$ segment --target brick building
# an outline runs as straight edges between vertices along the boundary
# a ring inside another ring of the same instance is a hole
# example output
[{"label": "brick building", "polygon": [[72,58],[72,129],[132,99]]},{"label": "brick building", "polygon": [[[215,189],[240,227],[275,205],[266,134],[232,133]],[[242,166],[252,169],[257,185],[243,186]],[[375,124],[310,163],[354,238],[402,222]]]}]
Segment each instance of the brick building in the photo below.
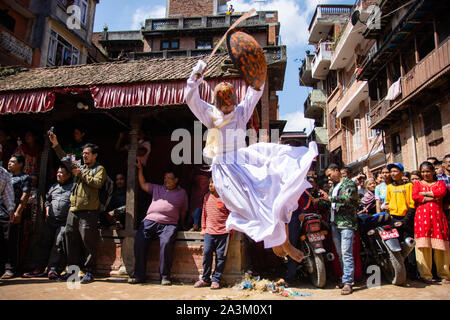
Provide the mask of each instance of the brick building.
[{"label": "brick building", "polygon": [[[380,29],[368,29],[363,36],[374,43],[369,53],[362,62],[357,78],[368,82],[370,99],[370,128],[384,130],[384,144],[387,162],[402,162],[407,170],[415,170],[427,157],[434,156],[441,160],[444,155],[450,153],[450,81],[450,23],[448,17],[450,6],[449,1],[417,0],[413,1],[385,0],[380,3],[381,14]],[[386,15],[395,10],[394,14]]]},{"label": "brick building", "polygon": [[[350,168],[353,173],[362,172],[371,175],[390,162],[402,162],[408,171],[416,169],[421,162],[431,155],[441,158],[450,151],[446,142],[449,136],[448,75],[449,62],[447,48],[449,30],[448,23],[444,16],[448,9],[447,2],[433,1],[358,0],[353,7],[344,9],[340,6],[319,5],[311,21],[309,42],[316,47],[314,54],[307,53],[300,72],[301,85],[313,87],[305,103],[305,116],[315,119],[316,127],[313,136],[326,128],[330,161]],[[355,10],[359,12],[359,21],[352,21],[351,17]],[[374,18],[377,14],[381,17],[379,25]]]},{"label": "brick building", "polygon": [[31,0],[22,0],[18,1],[12,0],[2,0],[0,3],[0,66],[20,65],[26,67],[36,67],[40,65],[40,58],[41,52],[40,48],[32,45],[31,40],[32,28],[33,24],[36,19],[36,15],[30,10],[30,4]]}]

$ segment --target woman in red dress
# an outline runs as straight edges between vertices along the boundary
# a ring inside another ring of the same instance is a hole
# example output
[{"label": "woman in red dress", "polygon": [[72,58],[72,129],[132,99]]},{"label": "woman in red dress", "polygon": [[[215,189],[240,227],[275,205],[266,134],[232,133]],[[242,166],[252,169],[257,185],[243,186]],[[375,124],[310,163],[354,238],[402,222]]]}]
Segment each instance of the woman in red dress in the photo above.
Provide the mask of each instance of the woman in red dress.
[{"label": "woman in red dress", "polygon": [[433,258],[432,253],[434,250],[434,261],[436,265],[437,273],[438,277],[442,279],[442,283],[446,284],[450,283],[450,271],[449,273],[450,251],[448,225],[446,217],[443,210],[442,200],[446,193],[446,187],[444,181],[437,181],[433,165],[429,162],[423,162],[420,167],[420,170],[423,180],[415,182],[412,192],[412,197],[416,205],[415,223],[416,257],[418,270],[422,279],[428,283],[432,283],[432,271],[431,273]]}]

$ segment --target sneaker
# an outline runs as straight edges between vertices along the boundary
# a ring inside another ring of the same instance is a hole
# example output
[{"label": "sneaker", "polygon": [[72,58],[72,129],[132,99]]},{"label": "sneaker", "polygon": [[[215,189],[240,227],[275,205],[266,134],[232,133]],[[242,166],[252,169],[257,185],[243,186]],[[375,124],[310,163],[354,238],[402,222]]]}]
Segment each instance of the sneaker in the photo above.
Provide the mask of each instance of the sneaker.
[{"label": "sneaker", "polygon": [[90,272],[86,272],[85,276],[82,278],[81,283],[84,284],[90,283],[94,281],[94,278]]},{"label": "sneaker", "polygon": [[172,285],[171,281],[168,279],[162,279],[161,281],[161,285],[168,286]]},{"label": "sneaker", "polygon": [[56,279],[59,281],[64,282],[68,280],[73,274],[74,273],[69,273],[67,272],[65,273],[58,278]]},{"label": "sneaker", "polygon": [[207,282],[202,280],[197,281],[194,285],[194,288],[208,287],[211,286],[211,282]]},{"label": "sneaker", "polygon": [[48,273],[48,279],[51,280],[55,280],[59,278],[59,276],[55,269],[56,268],[51,268],[49,272]]},{"label": "sneaker", "polygon": [[134,284],[145,283],[145,279],[141,278],[138,278],[132,277],[128,279],[128,283],[130,284]]},{"label": "sneaker", "polygon": [[27,278],[42,277],[47,275],[44,271],[43,273],[40,269],[36,269],[31,272],[24,273],[22,276],[22,277]]},{"label": "sneaker", "polygon": [[13,278],[15,274],[14,273],[14,272],[10,270],[6,270],[2,276],[1,275],[1,279],[9,279]]},{"label": "sneaker", "polygon": [[213,290],[220,289],[220,284],[218,282],[214,282],[214,280],[211,284],[211,285],[210,289]]}]

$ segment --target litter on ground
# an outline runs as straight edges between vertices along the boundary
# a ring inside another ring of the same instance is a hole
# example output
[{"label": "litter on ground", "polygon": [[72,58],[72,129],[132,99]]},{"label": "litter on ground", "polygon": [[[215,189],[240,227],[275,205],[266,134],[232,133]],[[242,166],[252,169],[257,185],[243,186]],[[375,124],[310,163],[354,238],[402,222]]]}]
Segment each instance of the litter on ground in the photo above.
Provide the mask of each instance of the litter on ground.
[{"label": "litter on ground", "polygon": [[253,276],[253,273],[251,271],[247,271],[243,280],[239,283],[232,287],[236,290],[254,290],[262,292],[267,292],[287,297],[292,296],[299,296],[297,297],[306,296],[311,296],[311,294],[305,293],[300,293],[297,291],[290,288],[286,288],[286,285],[283,279],[278,279],[280,280],[274,282],[267,279],[261,279],[260,276]]}]

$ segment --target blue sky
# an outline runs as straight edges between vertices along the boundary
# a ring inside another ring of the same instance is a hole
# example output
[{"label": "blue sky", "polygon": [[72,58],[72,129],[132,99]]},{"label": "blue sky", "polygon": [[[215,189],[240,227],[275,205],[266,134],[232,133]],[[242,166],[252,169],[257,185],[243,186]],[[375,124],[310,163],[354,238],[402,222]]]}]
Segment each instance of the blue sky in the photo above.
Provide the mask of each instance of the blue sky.
[{"label": "blue sky", "polygon": [[[306,127],[308,133],[313,129],[312,122],[303,118],[303,105],[308,93],[312,89],[299,86],[298,71],[300,64],[299,59],[304,58],[306,50],[311,48],[307,45],[308,25],[317,4],[354,4],[356,0],[268,0],[255,2],[251,0],[232,0],[228,3],[233,5],[236,11],[246,11],[253,7],[258,10],[278,10],[280,26],[281,44],[286,45],[287,49],[287,64],[283,91],[278,91],[280,119],[289,120],[284,131],[299,131]],[[94,27],[94,32],[101,32],[106,23],[110,31],[129,30],[137,30],[146,18],[160,18],[165,16],[166,0],[101,0],[97,6]]]}]

